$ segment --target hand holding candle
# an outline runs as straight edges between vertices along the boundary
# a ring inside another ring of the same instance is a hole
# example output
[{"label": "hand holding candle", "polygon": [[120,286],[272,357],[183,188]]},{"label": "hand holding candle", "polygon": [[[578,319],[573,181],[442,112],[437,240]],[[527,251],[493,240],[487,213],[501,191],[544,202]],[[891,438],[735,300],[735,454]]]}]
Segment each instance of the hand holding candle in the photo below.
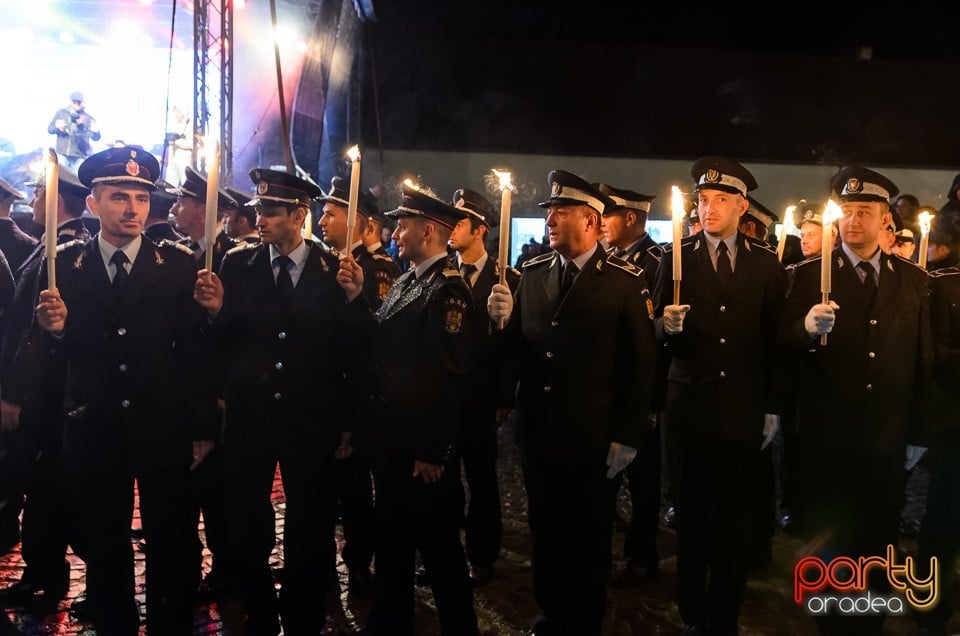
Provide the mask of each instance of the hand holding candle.
[{"label": "hand holding candle", "polygon": [[671,201],[672,213],[672,257],[674,289],[673,300],[674,305],[680,305],[680,284],[682,277],[681,248],[682,220],[685,212],[684,207],[684,202],[682,193],[677,186],[672,186],[672,197]]},{"label": "hand holding candle", "polygon": [[[826,204],[822,217],[821,272],[821,302],[825,304],[829,302],[832,288],[832,265],[833,235],[832,226],[835,220],[839,219],[842,214],[840,207],[831,199]],[[827,345],[827,335],[823,334],[820,338],[820,345]]]},{"label": "hand holding candle", "polygon": [[926,211],[919,213],[918,218],[921,234],[921,238],[919,248],[918,263],[922,268],[926,269],[927,265],[927,256],[929,241],[929,236],[933,215]]},{"label": "hand holding candle", "polygon": [[499,250],[499,259],[500,285],[506,285],[506,269],[509,265],[509,253],[511,218],[512,186],[511,179],[511,173],[494,169],[492,173],[499,178],[501,191],[501,208]]},{"label": "hand holding candle", "polygon": [[57,230],[59,189],[59,167],[57,153],[50,147],[47,152],[45,171],[45,231],[44,242],[47,264],[48,282],[47,289],[52,290],[56,288],[56,276],[55,263],[57,251]]},{"label": "hand holding candle", "polygon": [[360,174],[360,156],[359,147],[355,145],[347,153],[351,161],[351,172],[349,198],[347,216],[346,239],[344,247],[345,252],[349,253],[353,240],[356,225],[359,190]]},{"label": "hand holding candle", "polygon": [[791,205],[786,208],[783,222],[781,227],[777,251],[779,261],[782,262],[785,249],[786,239],[791,230],[794,228],[793,214],[796,208],[796,205]]},{"label": "hand holding candle", "polygon": [[216,236],[218,211],[219,156],[220,152],[219,141],[208,139],[204,145],[207,162],[207,175],[205,231],[204,235],[205,247],[205,269],[212,272],[213,266],[213,255]]}]

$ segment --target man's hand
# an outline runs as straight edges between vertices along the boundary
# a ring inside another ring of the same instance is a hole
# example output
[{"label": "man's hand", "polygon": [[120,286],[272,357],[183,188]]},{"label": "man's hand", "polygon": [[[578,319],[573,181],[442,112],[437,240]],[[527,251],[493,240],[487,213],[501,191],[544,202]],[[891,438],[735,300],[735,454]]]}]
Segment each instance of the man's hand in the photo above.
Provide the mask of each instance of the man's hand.
[{"label": "man's hand", "polygon": [[222,308],[223,303],[224,291],[222,283],[216,274],[204,269],[198,271],[193,297],[196,302],[206,309],[211,319],[215,319]]},{"label": "man's hand", "polygon": [[192,471],[195,470],[213,450],[215,446],[213,440],[195,440],[193,443],[192,456],[193,454],[193,462],[188,470]]},{"label": "man's hand", "polygon": [[686,314],[690,310],[690,305],[668,305],[664,307],[663,320],[663,324],[665,332],[670,335],[674,335],[682,332],[684,319]]},{"label": "man's hand", "polygon": [[21,406],[0,400],[0,431],[9,432],[16,430],[18,428],[20,421]]},{"label": "man's hand", "polygon": [[763,451],[773,440],[780,428],[780,418],[777,414],[765,414],[764,425],[762,433],[764,437],[760,450]]},{"label": "man's hand", "polygon": [[627,467],[633,460],[637,453],[637,449],[615,442],[611,442],[608,453],[606,464],[609,468],[606,474],[607,478],[612,478]]},{"label": "man's hand", "polygon": [[41,291],[39,297],[40,301],[36,308],[36,312],[37,320],[43,329],[55,335],[59,335],[63,333],[68,312],[67,308],[60,295],[57,289]]},{"label": "man's hand", "polygon": [[66,120],[61,119],[57,119],[55,122],[55,126],[57,130],[61,131],[65,131],[67,124]]},{"label": "man's hand", "polygon": [[431,464],[417,460],[416,459],[413,474],[414,478],[419,477],[426,483],[434,483],[440,480],[444,471],[444,466]]},{"label": "man's hand", "polygon": [[340,435],[340,441],[334,455],[335,460],[341,460],[349,458],[352,454],[353,450],[351,443],[351,432],[342,432]]},{"label": "man's hand", "polygon": [[804,318],[804,326],[806,333],[812,337],[829,333],[832,329],[835,323],[835,311],[840,308],[832,299],[826,303],[820,303],[812,306]]},{"label": "man's hand", "polygon": [[509,289],[506,285],[494,284],[487,301],[487,309],[490,319],[498,325],[498,328],[502,329],[508,321],[513,310],[513,296]]},{"label": "man's hand", "polygon": [[337,274],[337,281],[344,290],[346,294],[348,302],[352,302],[362,293],[364,278],[362,269],[356,261],[352,254],[348,253],[340,255],[340,268]]}]

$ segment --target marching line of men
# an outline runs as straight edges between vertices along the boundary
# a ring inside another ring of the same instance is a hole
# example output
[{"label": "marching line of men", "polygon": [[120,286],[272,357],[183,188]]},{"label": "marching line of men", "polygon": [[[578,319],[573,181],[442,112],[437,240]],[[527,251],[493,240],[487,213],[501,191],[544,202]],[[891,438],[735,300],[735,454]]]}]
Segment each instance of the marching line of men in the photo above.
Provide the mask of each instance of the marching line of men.
[{"label": "marching line of men", "polygon": [[[677,510],[678,604],[685,634],[736,635],[750,561],[766,540],[773,475],[768,445],[784,413],[795,417],[801,518],[822,556],[874,556],[895,544],[906,444],[922,440],[927,379],[935,376],[945,388],[955,375],[953,270],[930,277],[918,266],[878,248],[896,186],[875,171],[850,166],[831,183],[842,209],[839,244],[830,255],[834,289],[829,303],[820,302],[818,256],[785,270],[770,245],[743,232],[756,182],[748,170],[732,159],[705,156],[691,166],[700,230],[681,241],[682,285],[675,297],[672,248],[655,245],[643,228],[651,197],[558,170],[549,173],[546,225],[551,251],[505,273],[482,247],[496,210],[481,194],[460,188],[450,202],[404,185],[393,237],[410,268],[402,274],[378,243],[384,219],[371,197],[360,197],[355,235],[346,236],[347,184],[335,177],[328,194],[307,180],[268,168],[250,171],[257,194],[244,205],[218,192],[229,238],[203,244],[205,178],[190,170],[171,209],[185,240],[152,239],[146,231],[159,168],[153,155],[128,146],[109,149],[85,159],[75,176],[62,169],[56,288],[50,290],[41,247],[27,257],[8,291],[0,374],[3,430],[28,433],[23,596],[63,597],[67,542],[88,567],[86,617],[105,635],[138,633],[130,527],[136,480],[147,551],[147,630],[154,634],[190,634],[200,571],[197,520],[202,509],[223,592],[223,612],[250,634],[310,634],[316,631],[316,600],[336,596],[334,526],[342,516],[351,588],[372,588],[375,601],[363,634],[413,636],[416,553],[427,569],[444,635],[478,634],[472,587],[490,580],[500,547],[499,497],[496,484],[496,428],[512,407],[529,506],[534,594],[540,611],[529,632],[540,636],[602,634],[610,572],[613,502],[626,468],[635,507],[621,580],[656,574],[661,428]],[[958,515],[951,493],[957,426],[937,430],[937,496],[925,522],[921,552],[949,559],[959,547],[945,527]],[[278,596],[269,557],[277,537],[270,491],[278,463],[286,498],[284,573]],[[821,634],[881,633],[883,619],[817,618]],[[830,380],[816,387],[817,399],[793,404],[785,390],[801,371]],[[302,237],[303,226],[313,201],[324,204],[319,225],[328,246]],[[77,223],[79,201],[100,218],[100,232],[91,239]],[[948,603],[926,625],[937,634],[950,616]],[[214,272],[202,269],[206,249],[214,250]],[[54,514],[70,527],[46,528]],[[463,480],[471,493],[465,514]]]}]

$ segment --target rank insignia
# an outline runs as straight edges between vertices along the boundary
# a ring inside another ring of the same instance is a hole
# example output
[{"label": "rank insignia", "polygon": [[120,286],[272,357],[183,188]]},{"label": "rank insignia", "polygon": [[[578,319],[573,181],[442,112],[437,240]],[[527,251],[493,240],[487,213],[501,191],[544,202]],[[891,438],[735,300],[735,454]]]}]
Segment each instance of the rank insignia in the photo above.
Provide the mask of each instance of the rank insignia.
[{"label": "rank insignia", "polygon": [[377,296],[381,301],[385,300],[393,281],[392,277],[386,271],[380,270],[375,272],[377,287]]},{"label": "rank insignia", "polygon": [[81,269],[83,262],[84,257],[84,253],[80,252],[75,260],[72,265],[73,269],[77,270]]},{"label": "rank insignia", "polygon": [[130,159],[125,165],[125,170],[128,175],[133,176],[138,176],[140,171],[140,167],[138,163],[134,159]]},{"label": "rank insignia", "polygon": [[467,306],[467,302],[457,299],[450,299],[445,303],[444,310],[444,327],[447,332],[453,334],[457,334],[461,332],[463,325],[464,316]]},{"label": "rank insignia", "polygon": [[646,305],[650,319],[653,320],[654,318],[654,305],[651,298],[648,296],[646,299]]},{"label": "rank insignia", "polygon": [[165,262],[160,253],[157,249],[154,252],[156,265],[161,266],[162,266]]}]

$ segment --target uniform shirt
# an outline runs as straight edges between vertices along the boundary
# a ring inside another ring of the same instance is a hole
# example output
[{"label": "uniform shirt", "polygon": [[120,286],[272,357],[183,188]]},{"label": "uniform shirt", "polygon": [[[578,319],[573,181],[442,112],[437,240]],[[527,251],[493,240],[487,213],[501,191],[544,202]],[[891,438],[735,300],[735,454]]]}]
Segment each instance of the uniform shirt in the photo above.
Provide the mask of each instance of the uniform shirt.
[{"label": "uniform shirt", "polygon": [[375,243],[368,246],[366,246],[367,251],[371,253],[375,253],[382,248],[382,242],[379,241]]},{"label": "uniform shirt", "polygon": [[[726,243],[731,267],[731,271],[735,271],[737,251],[737,232],[734,233],[722,240]],[[721,240],[704,231],[703,235],[706,241],[708,247],[708,251],[715,271],[717,266],[717,248]]]},{"label": "uniform shirt", "polygon": [[116,274],[116,267],[111,263],[111,259],[116,251],[122,251],[126,254],[128,261],[124,266],[128,274],[139,252],[142,242],[141,236],[138,236],[125,246],[121,248],[117,248],[109,243],[101,237],[99,237],[98,244],[100,254],[109,279],[112,282]]},{"label": "uniform shirt", "polygon": [[[468,282],[471,289],[475,286],[480,274],[489,258],[488,254],[485,252],[471,265],[474,265],[476,269],[469,277],[464,279]],[[457,255],[457,261],[458,269],[462,270],[463,263],[462,256],[459,252]]]},{"label": "uniform shirt", "polygon": [[[307,256],[307,250],[305,241],[301,241],[299,245],[287,255],[291,259],[292,263],[288,270],[295,288],[303,271]],[[279,272],[279,266],[276,261],[276,258],[281,255],[275,246],[271,244],[269,247],[271,267],[272,267],[274,279],[276,282]]]},{"label": "uniform shirt", "polygon": [[[601,244],[600,243],[596,243],[593,248],[571,260],[577,267],[578,274],[584,267]],[[559,258],[560,257],[562,265],[565,266],[569,259],[558,253]]]},{"label": "uniform shirt", "polygon": [[865,279],[866,273],[858,266],[860,262],[868,262],[873,268],[874,283],[878,285],[878,280],[880,269],[880,255],[883,251],[878,248],[872,257],[866,260],[861,258],[852,251],[847,244],[842,243],[841,247],[853,266],[862,283]]},{"label": "uniform shirt", "polygon": [[440,259],[447,257],[447,252],[442,252],[417,265],[414,271],[414,276],[418,279],[422,278],[429,268]]}]

